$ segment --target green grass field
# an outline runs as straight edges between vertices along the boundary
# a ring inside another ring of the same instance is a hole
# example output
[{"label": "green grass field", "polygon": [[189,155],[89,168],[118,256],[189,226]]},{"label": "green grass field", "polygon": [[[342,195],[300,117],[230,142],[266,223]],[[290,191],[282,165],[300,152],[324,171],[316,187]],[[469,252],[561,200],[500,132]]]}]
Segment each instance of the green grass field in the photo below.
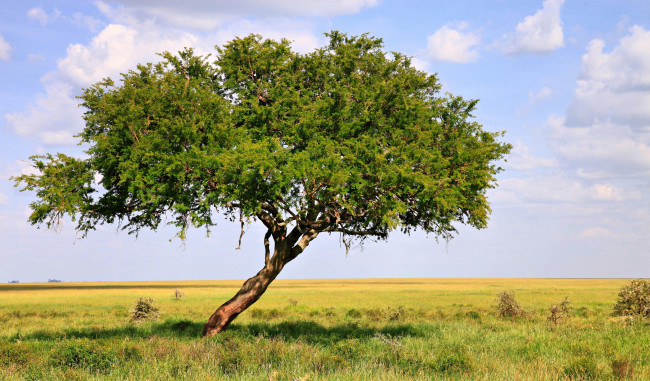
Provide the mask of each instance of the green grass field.
[{"label": "green grass field", "polygon": [[[231,379],[244,380],[403,380],[412,379],[435,380],[650,380],[650,323],[610,317],[619,289],[629,280],[577,279],[365,279],[361,280],[276,280],[261,300],[235,320],[228,331],[208,340],[198,337],[204,323],[217,306],[235,293],[242,281],[6,284],[0,286],[0,380],[111,380],[159,380],[176,379],[199,380]],[[163,313],[156,322],[134,323],[129,320],[129,308],[139,296],[153,297]],[[513,290],[528,316],[512,319],[497,318],[496,295],[503,290]],[[548,321],[550,304],[569,297],[573,308],[570,318],[559,326]],[[184,299],[174,300],[175,289],[183,290]]]}]

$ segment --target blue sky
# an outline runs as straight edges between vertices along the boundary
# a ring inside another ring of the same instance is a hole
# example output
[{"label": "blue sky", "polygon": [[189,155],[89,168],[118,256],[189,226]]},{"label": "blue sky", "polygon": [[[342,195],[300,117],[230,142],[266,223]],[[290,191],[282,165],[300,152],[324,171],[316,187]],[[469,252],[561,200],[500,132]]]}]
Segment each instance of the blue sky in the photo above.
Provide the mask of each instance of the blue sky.
[{"label": "blue sky", "polygon": [[59,232],[37,229],[26,222],[32,195],[19,192],[7,178],[31,171],[24,158],[46,152],[82,153],[73,136],[84,127],[77,98],[82,89],[105,77],[116,78],[139,63],[157,60],[155,53],[190,46],[205,54],[234,37],[257,33],[269,38],[289,38],[297,51],[307,52],[325,43],[323,33],[334,29],[351,34],[369,33],[384,39],[386,50],[409,54],[419,69],[438,74],[445,91],[480,100],[475,118],[489,131],[507,130],[505,140],[515,146],[499,177],[499,187],[488,192],[493,211],[488,228],[480,231],[460,227],[457,237],[445,243],[419,233],[408,236],[393,234],[387,242],[370,243],[347,254],[335,237],[318,237],[300,257],[286,267],[280,277],[290,278],[387,277],[650,277],[650,7],[646,1],[508,0],[459,1],[317,0],[239,1],[177,0],[25,1],[4,3],[0,26],[0,280],[43,281],[52,278],[73,281],[212,279],[248,278],[263,266],[262,228],[254,224],[249,225],[240,250],[236,250],[239,227],[223,220],[208,238],[203,231],[191,232],[184,246],[168,228],[142,233],[137,240],[112,226],[102,227],[85,239],[76,239],[73,223],[67,221]]}]

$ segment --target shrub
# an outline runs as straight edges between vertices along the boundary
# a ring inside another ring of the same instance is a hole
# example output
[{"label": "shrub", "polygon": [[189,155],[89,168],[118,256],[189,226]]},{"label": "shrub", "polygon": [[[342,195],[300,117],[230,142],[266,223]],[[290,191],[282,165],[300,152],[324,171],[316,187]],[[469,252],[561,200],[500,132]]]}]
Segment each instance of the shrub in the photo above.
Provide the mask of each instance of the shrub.
[{"label": "shrub", "polygon": [[618,295],[618,300],[614,307],[614,316],[631,316],[650,317],[650,282],[644,279],[636,279],[638,280],[633,280],[627,285],[622,287]]},{"label": "shrub", "polygon": [[504,291],[498,294],[497,301],[498,305],[497,306],[499,317],[506,318],[506,317],[513,318],[519,316],[523,316],[525,313],[516,299],[513,291]]},{"label": "shrub", "polygon": [[569,316],[572,309],[570,300],[566,296],[563,301],[556,303],[552,304],[549,309],[550,315],[547,319],[553,323],[553,324],[557,325],[566,320]]},{"label": "shrub", "polygon": [[400,319],[406,316],[406,311],[404,307],[400,305],[396,308],[398,309],[392,309],[391,307],[387,307],[387,313],[389,320],[394,321],[402,320]]},{"label": "shrub", "polygon": [[466,312],[465,316],[466,316],[469,318],[476,320],[481,320],[481,316],[480,315],[477,311],[472,310],[467,312]]},{"label": "shrub", "polygon": [[175,289],[175,300],[180,300],[184,298],[184,294],[181,290],[177,289]]},{"label": "shrub", "polygon": [[95,343],[85,340],[73,343],[69,343],[58,349],[53,359],[53,365],[65,368],[78,368],[85,369],[92,372],[105,372],[114,367],[118,360],[115,352],[111,349],[104,347],[98,347]]},{"label": "shrub", "polygon": [[444,348],[436,357],[432,365],[436,371],[448,373],[464,373],[472,371],[474,367],[474,361],[468,350],[463,346],[454,345]]},{"label": "shrub", "polygon": [[154,303],[154,299],[145,297],[140,297],[134,304],[130,311],[132,321],[136,321],[155,320],[160,316],[160,312],[158,307]]},{"label": "shrub", "polygon": [[28,346],[23,343],[14,343],[0,342],[0,368],[7,367],[12,365],[20,367],[27,365],[30,362],[36,357],[31,346]]}]

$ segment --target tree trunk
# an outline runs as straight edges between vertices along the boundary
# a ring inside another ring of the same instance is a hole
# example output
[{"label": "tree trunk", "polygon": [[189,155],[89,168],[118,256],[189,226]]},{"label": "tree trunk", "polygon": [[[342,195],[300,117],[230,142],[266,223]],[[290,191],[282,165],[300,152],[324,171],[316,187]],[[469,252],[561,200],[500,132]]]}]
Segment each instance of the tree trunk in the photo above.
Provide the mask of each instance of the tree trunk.
[{"label": "tree trunk", "polygon": [[241,313],[257,301],[263,294],[273,280],[277,277],[285,263],[267,263],[267,265],[254,276],[246,281],[236,295],[219,307],[210,318],[204,327],[202,332],[202,336],[212,336],[226,329],[233,320]]},{"label": "tree trunk", "polygon": [[[287,237],[284,228],[274,235],[272,232],[278,231],[277,226],[272,226],[272,221],[262,216],[262,220],[269,229],[264,238],[265,254],[265,266],[256,275],[245,282],[235,296],[220,306],[213,314],[203,328],[202,336],[212,336],[226,329],[235,318],[259,299],[286,264],[295,259],[308,246],[310,242],[318,236],[319,232],[313,229],[302,232],[297,225]],[[275,243],[274,254],[270,257],[269,239],[272,235]]]}]

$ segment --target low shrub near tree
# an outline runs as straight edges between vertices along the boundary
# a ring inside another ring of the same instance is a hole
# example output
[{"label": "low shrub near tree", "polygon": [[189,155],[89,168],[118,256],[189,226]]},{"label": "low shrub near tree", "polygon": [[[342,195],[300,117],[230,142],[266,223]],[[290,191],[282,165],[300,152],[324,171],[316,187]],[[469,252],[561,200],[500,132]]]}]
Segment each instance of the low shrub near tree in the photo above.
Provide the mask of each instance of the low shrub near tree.
[{"label": "low shrub near tree", "polygon": [[138,322],[142,321],[153,320],[157,320],[160,315],[160,310],[155,304],[152,298],[145,297],[141,297],[136,300],[130,311],[131,320]]},{"label": "low shrub near tree", "polygon": [[566,296],[563,301],[554,303],[550,306],[549,310],[550,314],[548,320],[554,324],[557,325],[563,322],[569,318],[572,308],[570,300]]},{"label": "low shrub near tree", "polygon": [[650,281],[643,279],[637,279],[631,281],[629,284],[622,287],[618,295],[617,303],[615,304],[613,314],[616,316],[629,316],[650,317]]},{"label": "low shrub near tree", "polygon": [[512,318],[525,315],[525,311],[521,308],[520,304],[517,300],[513,291],[504,291],[499,293],[497,299],[497,308],[499,317],[504,318]]},{"label": "low shrub near tree", "polygon": [[175,295],[174,293],[175,300],[182,300],[184,297],[184,292],[178,289],[175,289]]}]

